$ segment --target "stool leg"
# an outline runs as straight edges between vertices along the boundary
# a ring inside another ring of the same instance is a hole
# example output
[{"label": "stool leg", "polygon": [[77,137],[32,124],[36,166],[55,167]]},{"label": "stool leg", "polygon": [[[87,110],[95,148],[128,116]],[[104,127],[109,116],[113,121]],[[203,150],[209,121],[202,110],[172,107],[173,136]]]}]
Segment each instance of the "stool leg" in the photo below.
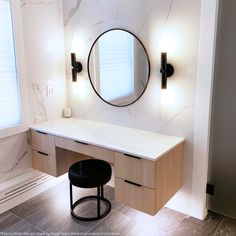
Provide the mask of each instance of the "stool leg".
[{"label": "stool leg", "polygon": [[97,215],[99,218],[100,214],[100,187],[101,186],[97,187]]},{"label": "stool leg", "polygon": [[73,200],[73,196],[72,189],[72,185],[70,182],[70,206],[72,210]]},{"label": "stool leg", "polygon": [[104,194],[103,185],[101,187],[101,197],[104,198]]}]

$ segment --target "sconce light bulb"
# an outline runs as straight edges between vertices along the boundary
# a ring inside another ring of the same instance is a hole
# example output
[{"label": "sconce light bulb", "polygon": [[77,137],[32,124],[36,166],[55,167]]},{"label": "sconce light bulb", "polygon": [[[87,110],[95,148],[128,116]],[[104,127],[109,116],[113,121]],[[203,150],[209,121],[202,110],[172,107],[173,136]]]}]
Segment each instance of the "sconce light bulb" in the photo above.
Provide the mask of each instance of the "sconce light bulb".
[{"label": "sconce light bulb", "polygon": [[161,38],[160,41],[160,48],[161,52],[173,53],[174,49],[175,51],[176,45],[176,40],[173,34],[169,33],[164,33]]}]

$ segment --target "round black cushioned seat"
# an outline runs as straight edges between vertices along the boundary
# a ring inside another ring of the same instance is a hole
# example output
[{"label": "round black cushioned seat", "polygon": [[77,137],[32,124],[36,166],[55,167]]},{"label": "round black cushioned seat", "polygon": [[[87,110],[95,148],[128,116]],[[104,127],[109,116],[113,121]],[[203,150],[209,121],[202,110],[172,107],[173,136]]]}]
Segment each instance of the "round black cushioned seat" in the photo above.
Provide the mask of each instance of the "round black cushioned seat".
[{"label": "round black cushioned seat", "polygon": [[[111,179],[112,171],[110,164],[105,161],[101,160],[93,159],[83,160],[73,164],[69,169],[68,175],[70,182],[70,199],[71,215],[75,218],[82,221],[91,221],[100,219],[106,216],[111,210],[111,204],[109,200],[104,197],[103,185],[105,185]],[[79,215],[75,212],[75,208],[79,205],[83,203],[92,200],[97,200],[97,215],[93,217],[84,217]],[[93,196],[95,195],[83,197],[79,199],[75,202],[73,202],[72,186],[83,188],[97,188],[97,196]],[[105,205],[105,210],[102,214],[100,204],[101,200]]]},{"label": "round black cushioned seat", "polygon": [[112,172],[110,164],[105,161],[101,160],[94,159],[91,159],[87,160],[83,160],[73,164],[69,169],[69,179],[72,185],[83,188],[92,188],[104,185],[111,179],[111,176]]}]

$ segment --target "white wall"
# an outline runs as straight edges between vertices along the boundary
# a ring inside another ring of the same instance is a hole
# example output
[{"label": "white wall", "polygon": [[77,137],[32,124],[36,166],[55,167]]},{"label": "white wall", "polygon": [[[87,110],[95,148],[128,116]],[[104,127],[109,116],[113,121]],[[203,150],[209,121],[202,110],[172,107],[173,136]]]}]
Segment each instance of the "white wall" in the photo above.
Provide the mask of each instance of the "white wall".
[{"label": "white wall", "polygon": [[[168,205],[176,209],[185,213],[190,213],[190,208],[192,181],[194,120],[195,102],[195,96],[197,67],[200,12],[200,0],[128,0],[105,0],[101,1],[89,0],[67,0],[63,2],[64,4],[64,17],[67,65],[68,93],[68,104],[72,107],[74,116],[116,124],[179,136],[186,138],[185,153],[184,180],[184,186],[172,200]],[[129,30],[140,38],[147,50],[151,61],[151,75],[148,87],[141,99],[134,104],[125,108],[119,108],[113,107],[101,101],[96,95],[91,87],[86,69],[86,63],[89,50],[96,37],[105,30],[110,29],[115,27],[119,27]],[[162,35],[166,32],[176,41],[169,46],[169,59],[175,67],[176,71],[173,79],[168,81],[168,89],[165,91],[161,91],[159,67],[160,69],[160,42]],[[76,83],[71,83],[70,58],[70,52],[77,52],[77,58],[83,63],[84,69]]]},{"label": "white wall", "polygon": [[[62,2],[61,0],[12,0],[14,7],[14,18],[17,27],[16,29],[17,51],[19,51],[19,62],[20,67],[18,71],[21,73],[20,80],[22,98],[21,103],[23,110],[23,115],[28,117],[23,122],[39,122],[56,118],[61,117],[62,110],[66,105],[66,88],[65,71],[64,36]],[[0,182],[23,173],[31,168],[31,158],[26,132],[5,138],[0,138]],[[54,92],[51,96],[47,97],[46,92],[46,87],[48,83],[53,88]],[[22,61],[26,61],[25,65]]]},{"label": "white wall", "polygon": [[201,19],[199,41],[198,78],[197,76],[196,97],[195,119],[194,128],[194,147],[193,180],[192,187],[191,210],[191,215],[203,220],[207,213],[206,204],[206,189],[208,168],[210,133],[211,108],[212,100],[212,95],[215,55],[215,46],[217,26],[218,10],[218,0],[202,0],[201,9]]},{"label": "white wall", "polygon": [[[26,64],[29,87],[30,95],[30,105],[33,123],[36,123],[61,117],[62,110],[66,105],[66,94],[65,71],[64,37],[62,7],[62,1],[53,0],[21,0],[21,6],[23,18],[24,37],[25,47]],[[53,94],[47,97],[46,89],[47,85],[53,88]]]},{"label": "white wall", "polygon": [[26,171],[30,168],[31,168],[31,158],[29,145],[27,143],[27,138],[26,133],[22,133],[20,134],[0,139],[0,145],[1,149],[0,154],[0,182],[1,182],[18,175]]}]

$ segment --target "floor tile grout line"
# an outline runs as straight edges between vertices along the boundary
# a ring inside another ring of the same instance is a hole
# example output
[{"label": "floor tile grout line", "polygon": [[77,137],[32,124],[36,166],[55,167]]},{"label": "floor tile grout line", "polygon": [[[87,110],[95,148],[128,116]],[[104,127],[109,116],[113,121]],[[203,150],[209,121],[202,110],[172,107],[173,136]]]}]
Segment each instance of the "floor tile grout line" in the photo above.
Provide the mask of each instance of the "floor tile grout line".
[{"label": "floor tile grout line", "polygon": [[[46,205],[31,213],[25,217],[24,218],[20,216],[16,213],[12,211],[12,209],[9,210],[10,212],[22,219],[26,220],[27,222],[27,218],[28,219],[33,215],[39,211],[43,209],[47,208],[47,203]],[[59,199],[58,201],[60,201]]]},{"label": "floor tile grout line", "polygon": [[[174,232],[180,225],[184,220],[185,219],[189,217],[190,216],[185,215],[187,216],[182,217],[184,218],[182,219],[181,220],[175,228],[174,231],[173,230],[169,231],[168,232],[162,229],[160,230],[164,233],[168,233],[172,232],[170,233]],[[129,216],[122,212],[121,212],[117,209],[113,209],[113,211],[118,212],[116,213],[122,214],[127,217],[131,218],[133,218]],[[147,225],[155,228],[153,225],[145,223]],[[138,221],[137,219],[136,221]]]},{"label": "floor tile grout line", "polygon": [[213,234],[214,235],[217,233],[218,229],[220,226],[224,218],[224,216],[222,216],[220,221],[217,226]]},{"label": "floor tile grout line", "polygon": [[26,217],[24,218],[20,216],[16,215],[18,214],[10,210],[11,212],[12,213],[19,217],[20,218],[26,220],[32,216],[32,215],[45,208],[47,207],[45,206],[41,208],[30,214]]},{"label": "floor tile grout line", "polygon": [[107,215],[99,222],[86,232],[87,233],[88,233],[93,229],[100,224],[111,214],[112,214],[112,209],[111,212]]},{"label": "floor tile grout line", "polygon": [[[213,233],[213,235],[214,235],[222,221],[223,217],[222,215],[221,217],[218,224],[217,224]],[[196,231],[198,231],[198,229],[202,226],[200,225],[196,227]],[[205,220],[202,220],[203,223]],[[208,214],[209,214],[209,213],[208,212]]]},{"label": "floor tile grout line", "polygon": [[171,231],[175,232],[178,228],[183,222],[185,219],[186,218],[188,217],[186,216],[184,216],[182,220],[180,222],[175,228],[174,231],[172,229]]},{"label": "floor tile grout line", "polygon": [[[16,214],[12,212],[11,213],[22,221],[28,223],[29,224],[41,232],[44,233],[44,231],[43,231],[39,228],[36,226],[35,226],[31,223],[27,221],[21,217]],[[10,226],[9,228],[16,224],[20,222],[20,221]]]}]

